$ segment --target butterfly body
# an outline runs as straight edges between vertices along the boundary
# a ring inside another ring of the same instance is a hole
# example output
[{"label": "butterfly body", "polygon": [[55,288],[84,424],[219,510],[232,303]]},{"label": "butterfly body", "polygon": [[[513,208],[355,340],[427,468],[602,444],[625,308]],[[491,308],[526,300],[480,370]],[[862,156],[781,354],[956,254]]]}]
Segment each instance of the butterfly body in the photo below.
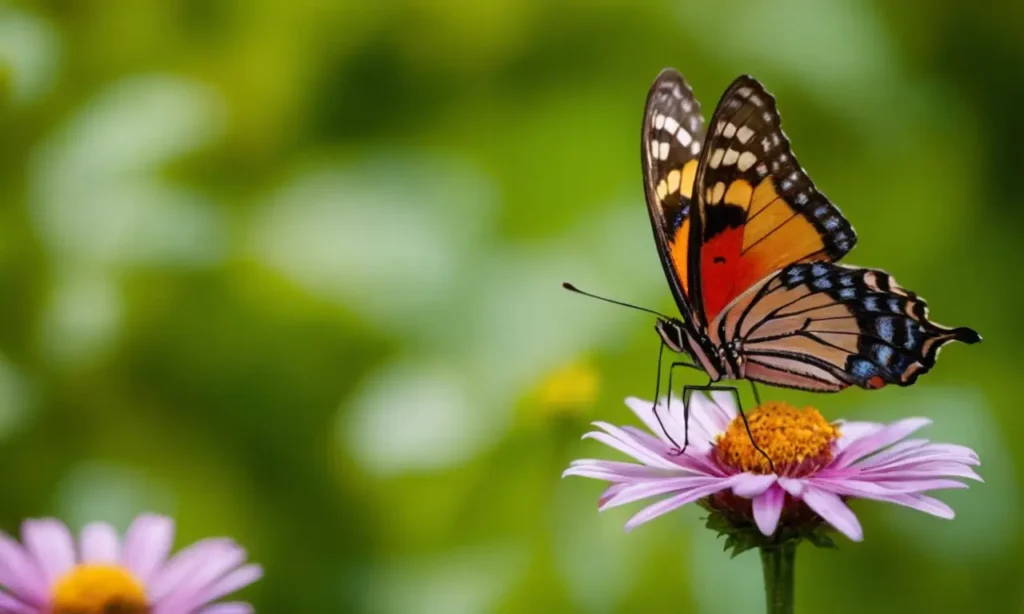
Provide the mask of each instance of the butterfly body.
[{"label": "butterfly body", "polygon": [[658,253],[682,319],[660,319],[655,327],[665,347],[690,356],[713,382],[725,379],[746,379],[767,384],[833,393],[852,385],[874,390],[888,384],[911,385],[934,365],[939,349],[952,340],[975,344],[981,337],[968,327],[948,328],[929,321],[925,301],[902,288],[884,271],[835,264],[856,245],[856,233],[844,216],[816,187],[797,162],[781,124],[774,98],[753,77],[739,77],[725,92],[706,131],[699,104],[680,73],[668,68],[659,75],[649,92],[644,117],[642,147],[645,192]]}]

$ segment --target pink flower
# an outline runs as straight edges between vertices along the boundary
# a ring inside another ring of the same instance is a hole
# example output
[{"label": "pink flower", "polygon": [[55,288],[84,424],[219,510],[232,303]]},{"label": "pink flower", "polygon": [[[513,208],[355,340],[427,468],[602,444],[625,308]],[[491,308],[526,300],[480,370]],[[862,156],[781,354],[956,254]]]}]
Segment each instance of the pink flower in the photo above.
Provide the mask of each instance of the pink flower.
[{"label": "pink flower", "polygon": [[250,604],[239,602],[211,604],[216,600],[257,580],[262,576],[262,567],[246,563],[246,551],[228,538],[203,539],[169,558],[174,534],[173,520],[163,516],[143,515],[135,519],[122,541],[113,527],[105,523],[94,523],[85,527],[76,541],[65,524],[55,519],[36,519],[23,522],[21,544],[0,531],[0,612],[14,614],[101,614],[114,611],[125,614],[248,614],[254,611]]},{"label": "pink flower", "polygon": [[[814,408],[799,410],[783,403],[767,402],[747,414],[752,435],[774,466],[753,446],[730,392],[715,392],[713,398],[697,393],[691,397],[689,447],[683,456],[663,433],[652,411],[652,402],[631,398],[625,401],[651,431],[628,426],[618,427],[602,422],[593,423],[601,430],[585,434],[631,457],[636,463],[588,459],[574,461],[564,474],[600,479],[612,483],[599,500],[602,510],[654,497],[663,497],[634,515],[626,524],[627,530],[695,501],[737,523],[753,523],[763,536],[772,536],[780,527],[825,521],[854,541],[864,538],[861,526],[845,500],[859,497],[898,504],[943,518],[953,518],[954,512],[948,505],[923,493],[935,490],[967,487],[960,479],[982,480],[970,467],[980,464],[976,453],[967,447],[906,438],[931,422],[924,418],[909,418],[886,425],[868,422],[838,422],[830,425]],[[671,437],[681,444],[684,440],[681,400],[673,399],[670,414],[662,401],[658,410]]]}]

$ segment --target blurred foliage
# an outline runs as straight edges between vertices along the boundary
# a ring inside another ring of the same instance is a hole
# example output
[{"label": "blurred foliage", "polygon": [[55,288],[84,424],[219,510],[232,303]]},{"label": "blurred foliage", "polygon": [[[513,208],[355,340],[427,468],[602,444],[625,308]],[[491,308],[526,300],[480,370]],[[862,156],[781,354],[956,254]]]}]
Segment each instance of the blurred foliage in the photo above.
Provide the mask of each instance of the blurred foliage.
[{"label": "blurred foliage", "polygon": [[821,407],[830,416],[889,420],[915,414],[936,418],[927,435],[978,448],[986,484],[943,496],[960,514],[952,523],[870,502],[859,504],[867,541],[835,551],[800,550],[797,595],[805,612],[1022,611],[1021,447],[1013,445],[1024,423],[1014,398],[1024,298],[1013,271],[1024,212],[1016,182],[1024,126],[1017,106],[1024,89],[1023,3],[756,0],[617,2],[423,0],[308,2],[54,0],[0,5],[0,418],[5,481],[0,493],[0,527],[12,533],[22,517],[57,514],[77,526],[97,517],[120,522],[148,508],[177,516],[183,540],[224,533],[240,539],[267,568],[267,579],[245,592],[261,612],[748,612],[761,608],[760,574],[753,554],[730,561],[693,509],[624,536],[625,509],[596,515],[598,484],[557,479],[569,459],[599,453],[597,445],[577,441],[590,419],[629,420],[621,398],[653,394],[656,341],[649,318],[563,293],[561,280],[667,311],[673,308],[652,244],[639,175],[639,127],[644,95],[657,71],[670,64],[685,73],[708,111],[736,74],[753,73],[775,93],[800,160],[855,224],[862,240],[848,261],[886,268],[929,299],[939,322],[977,326],[986,343],[948,349],[937,368],[913,388],[814,397],[776,389],[770,394]]}]

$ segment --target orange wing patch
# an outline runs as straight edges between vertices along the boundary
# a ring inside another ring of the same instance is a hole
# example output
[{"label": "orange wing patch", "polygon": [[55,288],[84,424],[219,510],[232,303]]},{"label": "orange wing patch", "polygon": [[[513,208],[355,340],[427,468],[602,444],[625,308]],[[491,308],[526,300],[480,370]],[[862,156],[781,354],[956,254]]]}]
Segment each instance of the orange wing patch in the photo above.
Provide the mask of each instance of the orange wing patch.
[{"label": "orange wing patch", "polygon": [[835,261],[852,248],[856,240],[853,229],[834,205],[820,193],[799,165],[782,130],[774,98],[755,79],[740,76],[726,91],[710,122],[708,140],[701,158],[696,178],[697,207],[694,224],[700,227],[699,265],[689,264],[690,288],[699,282],[699,300],[704,322],[710,322],[730,303],[765,277],[790,264],[812,260]]}]

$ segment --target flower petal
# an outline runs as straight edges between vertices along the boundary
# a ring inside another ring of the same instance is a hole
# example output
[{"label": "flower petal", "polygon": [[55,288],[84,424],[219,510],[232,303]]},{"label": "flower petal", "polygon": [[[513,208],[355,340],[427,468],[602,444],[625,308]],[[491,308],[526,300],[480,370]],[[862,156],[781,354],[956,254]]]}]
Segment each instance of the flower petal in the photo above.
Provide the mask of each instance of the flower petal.
[{"label": "flower petal", "polygon": [[255,564],[249,564],[236,569],[225,575],[211,585],[197,596],[197,601],[191,608],[196,608],[216,600],[226,595],[234,592],[257,581],[263,577],[264,572],[262,566]]},{"label": "flower petal", "polygon": [[737,479],[732,488],[732,492],[738,496],[750,499],[758,496],[763,493],[777,481],[777,476],[773,474],[765,475],[760,475],[748,473],[737,475]]},{"label": "flower petal", "polygon": [[672,445],[666,436],[655,414],[655,407],[662,418],[662,423],[670,436],[677,441],[683,441],[685,433],[680,425],[674,419],[668,420],[668,414],[664,404],[659,402],[656,407],[654,402],[640,399],[635,397],[630,397],[625,400],[626,404],[641,420],[651,433],[655,435],[666,445]]},{"label": "flower petal", "polygon": [[0,613],[7,614],[36,614],[41,611],[39,607],[27,604],[9,594],[0,592]]},{"label": "flower petal", "polygon": [[656,479],[664,477],[671,477],[679,475],[683,471],[665,470],[642,465],[612,461],[602,461],[590,459],[574,461],[563,473],[561,477],[574,476],[585,477],[613,482],[626,482],[641,479]]},{"label": "flower petal", "polygon": [[200,556],[195,558],[191,571],[177,586],[174,590],[159,601],[154,614],[172,614],[180,612],[190,612],[207,602],[201,597],[226,576],[244,563],[246,554],[243,548],[233,543],[209,548]]},{"label": "flower petal", "polygon": [[809,486],[805,489],[802,499],[810,508],[835,528],[853,541],[863,541],[863,530],[852,510],[835,494],[813,487]]},{"label": "flower petal", "polygon": [[629,531],[642,524],[682,506],[714,493],[729,488],[735,478],[727,478],[705,486],[696,488],[684,492],[649,506],[640,511],[627,521],[625,528]]},{"label": "flower petal", "polygon": [[801,498],[806,488],[806,486],[803,480],[795,478],[785,478],[781,477],[776,481],[781,487],[794,497]]},{"label": "flower petal", "polygon": [[74,540],[71,533],[65,524],[54,518],[25,520],[22,525],[22,540],[26,548],[36,561],[43,576],[45,583],[49,586],[63,575],[75,565],[75,555]]},{"label": "flower petal", "polygon": [[898,504],[944,519],[953,519],[955,515],[954,510],[949,506],[940,500],[921,494],[899,494],[886,497],[880,497],[876,500]]},{"label": "flower petal", "polygon": [[161,605],[163,599],[173,595],[182,586],[191,580],[192,576],[202,569],[208,560],[221,557],[224,553],[233,551],[236,547],[230,539],[222,538],[208,538],[195,543],[177,553],[155,574],[150,583],[149,592],[153,600]]},{"label": "flower petal", "polygon": [[696,488],[718,483],[729,478],[699,477],[684,477],[658,480],[632,484],[624,488],[600,506],[601,511],[651,497],[673,492],[689,491]]},{"label": "flower petal", "polygon": [[674,468],[673,464],[655,451],[638,441],[620,428],[600,421],[593,424],[606,432],[590,432],[583,436],[584,439],[590,438],[601,442],[625,454],[646,465],[668,469]]},{"label": "flower petal", "polygon": [[255,610],[250,604],[239,602],[231,602],[229,603],[215,604],[202,609],[198,614],[254,614]]},{"label": "flower petal", "polygon": [[174,521],[168,517],[149,514],[145,514],[137,517],[127,531],[124,544],[123,559],[124,564],[141,581],[148,584],[159,572],[171,550],[174,534]]},{"label": "flower petal", "polygon": [[605,502],[615,496],[625,488],[632,484],[624,481],[619,483],[614,483],[605,490],[599,498],[598,506],[600,511],[601,506],[603,506]]},{"label": "flower petal", "polygon": [[622,429],[663,458],[678,466],[678,468],[700,474],[715,475],[726,475],[719,466],[708,459],[710,446],[700,446],[695,444],[692,439],[690,445],[685,454],[680,454],[678,448],[663,443],[652,436],[634,427],[627,426]]},{"label": "flower petal", "polygon": [[840,434],[839,438],[836,442],[836,450],[840,452],[856,441],[864,437],[875,433],[884,427],[882,423],[855,421],[848,421],[840,420],[836,422]]},{"label": "flower petal", "polygon": [[120,547],[118,534],[114,527],[108,523],[102,522],[95,522],[85,526],[80,533],[80,560],[84,563],[106,563],[115,564],[120,562]]},{"label": "flower petal", "polygon": [[762,494],[753,499],[752,506],[755,522],[762,534],[769,537],[774,534],[777,528],[785,500],[786,492],[779,486],[773,485]]},{"label": "flower petal", "polygon": [[838,454],[832,466],[846,467],[851,465],[866,456],[883,449],[895,443],[932,422],[926,418],[908,418],[888,425],[876,432],[859,439]]},{"label": "flower petal", "polygon": [[35,561],[22,545],[12,538],[0,531],[0,583],[20,599],[36,607],[42,607],[47,599],[48,586],[42,572]]}]

